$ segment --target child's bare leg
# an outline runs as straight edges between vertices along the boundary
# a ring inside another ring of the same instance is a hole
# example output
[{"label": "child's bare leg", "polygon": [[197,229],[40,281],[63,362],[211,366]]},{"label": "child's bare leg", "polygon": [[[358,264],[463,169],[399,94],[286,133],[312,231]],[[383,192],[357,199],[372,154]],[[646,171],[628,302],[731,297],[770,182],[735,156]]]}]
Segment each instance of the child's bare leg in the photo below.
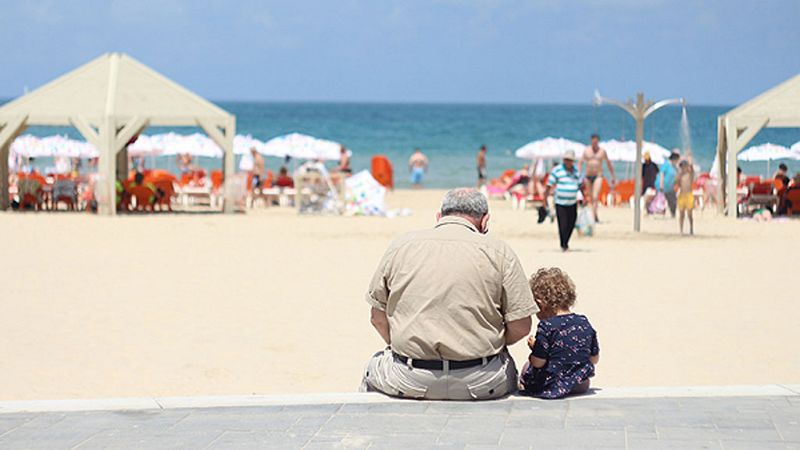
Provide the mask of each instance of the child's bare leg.
[{"label": "child's bare leg", "polygon": [[680,233],[683,234],[685,213],[685,210],[680,210],[679,217],[679,219]]},{"label": "child's bare leg", "polygon": [[687,211],[688,219],[689,223],[690,235],[693,235],[693,214],[692,210],[688,210],[690,211]]}]

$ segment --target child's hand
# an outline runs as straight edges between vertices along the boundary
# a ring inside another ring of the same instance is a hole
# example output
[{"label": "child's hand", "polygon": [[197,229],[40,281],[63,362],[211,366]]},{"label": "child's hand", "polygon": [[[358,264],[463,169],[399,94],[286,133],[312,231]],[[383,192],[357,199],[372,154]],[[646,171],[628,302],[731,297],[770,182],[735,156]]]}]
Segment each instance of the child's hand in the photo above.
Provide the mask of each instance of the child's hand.
[{"label": "child's hand", "polygon": [[533,348],[535,344],[535,337],[532,335],[528,337],[527,343],[530,349],[534,349]]}]

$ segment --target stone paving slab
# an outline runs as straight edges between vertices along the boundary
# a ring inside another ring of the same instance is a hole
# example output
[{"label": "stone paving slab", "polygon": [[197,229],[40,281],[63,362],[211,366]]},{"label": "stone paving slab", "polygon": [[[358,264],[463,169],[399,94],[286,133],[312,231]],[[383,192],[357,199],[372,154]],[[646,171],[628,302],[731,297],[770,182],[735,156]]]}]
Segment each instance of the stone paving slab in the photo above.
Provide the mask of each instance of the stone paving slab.
[{"label": "stone paving slab", "polygon": [[0,414],[0,449],[154,449],[347,448],[362,449],[405,448],[471,449],[528,448],[656,449],[800,449],[800,405],[792,396],[714,397],[701,398],[611,398],[588,401],[584,398],[550,401],[515,397],[501,401],[480,403],[400,401],[254,406],[238,406],[110,411],[25,412]]}]

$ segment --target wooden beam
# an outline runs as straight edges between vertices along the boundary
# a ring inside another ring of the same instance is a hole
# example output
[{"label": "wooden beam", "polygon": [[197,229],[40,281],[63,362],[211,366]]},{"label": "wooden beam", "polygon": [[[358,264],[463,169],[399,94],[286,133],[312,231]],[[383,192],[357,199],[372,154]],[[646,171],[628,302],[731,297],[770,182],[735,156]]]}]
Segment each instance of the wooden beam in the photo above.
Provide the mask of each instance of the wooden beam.
[{"label": "wooden beam", "polygon": [[123,148],[133,136],[141,132],[147,125],[148,121],[144,118],[137,116],[128,121],[122,129],[118,131],[115,140],[116,153]]},{"label": "wooden beam", "polygon": [[16,136],[18,136],[26,127],[27,116],[20,116],[22,117],[13,118],[7,121],[0,129],[0,210],[6,210],[10,207],[9,196],[9,172],[8,159],[11,144]]},{"label": "wooden beam", "polygon": [[230,131],[222,129],[219,124],[207,119],[196,119],[199,126],[207,133],[209,137],[213,140],[221,147],[223,147],[226,139],[226,134]]},{"label": "wooden beam", "polygon": [[224,182],[223,187],[224,196],[223,213],[230,214],[234,212],[234,202],[231,182],[235,173],[235,159],[233,151],[235,132],[236,134],[236,120],[235,116],[230,116],[226,128],[226,145],[222,147],[224,151],[223,172],[223,178]]},{"label": "wooden beam", "polygon": [[102,145],[100,140],[99,131],[95,129],[85,117],[78,115],[70,118],[70,122],[84,137],[88,142],[92,144],[100,151]]}]

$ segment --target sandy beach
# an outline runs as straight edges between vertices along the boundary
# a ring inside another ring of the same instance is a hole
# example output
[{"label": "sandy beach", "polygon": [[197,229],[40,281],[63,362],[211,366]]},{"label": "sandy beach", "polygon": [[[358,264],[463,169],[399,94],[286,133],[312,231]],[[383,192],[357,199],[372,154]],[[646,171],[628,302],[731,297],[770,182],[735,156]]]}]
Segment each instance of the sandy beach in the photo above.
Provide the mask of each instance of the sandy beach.
[{"label": "sandy beach", "polygon": [[[443,191],[396,191],[387,198],[392,208],[411,207],[413,216],[397,218],[304,217],[289,209],[254,210],[245,215],[181,214],[108,218],[79,214],[0,213],[0,230],[6,238],[2,270],[0,329],[0,400],[143,396],[339,392],[356,390],[365,361],[382,343],[368,323],[368,305],[362,300],[367,283],[388,241],[406,231],[431,226]],[[507,202],[491,201],[491,233],[514,246],[528,274],[543,266],[561,266],[573,277],[579,290],[576,311],[586,314],[600,334],[601,360],[595,386],[656,386],[800,382],[800,361],[795,346],[800,313],[794,288],[793,260],[800,251],[800,220],[766,223],[728,220],[711,211],[697,214],[697,237],[678,237],[676,221],[657,218],[643,220],[643,234],[632,234],[632,214],[628,208],[600,210],[603,222],[594,238],[574,238],[572,252],[563,255],[558,248],[555,224],[535,225],[535,211],[513,211]],[[520,364],[528,353],[523,343],[511,349]]]}]

